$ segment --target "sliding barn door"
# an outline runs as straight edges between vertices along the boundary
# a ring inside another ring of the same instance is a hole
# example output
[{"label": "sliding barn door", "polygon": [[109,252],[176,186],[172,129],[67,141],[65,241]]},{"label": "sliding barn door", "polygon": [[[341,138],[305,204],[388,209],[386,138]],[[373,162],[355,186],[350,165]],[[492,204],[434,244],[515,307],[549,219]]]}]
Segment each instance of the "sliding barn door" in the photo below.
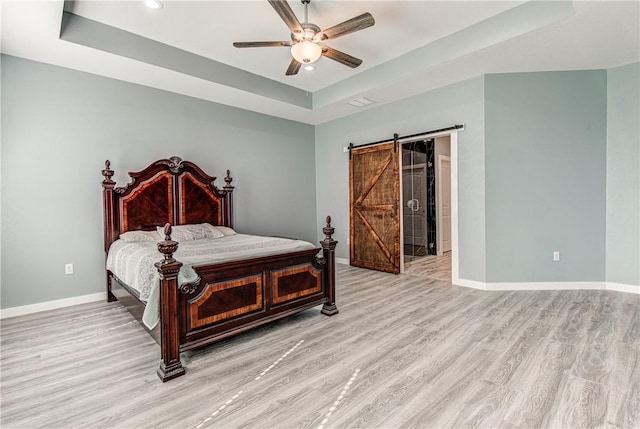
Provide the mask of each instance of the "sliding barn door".
[{"label": "sliding barn door", "polygon": [[400,273],[400,229],[398,205],[399,196],[398,151],[393,142],[359,149],[352,149],[350,163],[350,262],[353,266],[395,273]]}]

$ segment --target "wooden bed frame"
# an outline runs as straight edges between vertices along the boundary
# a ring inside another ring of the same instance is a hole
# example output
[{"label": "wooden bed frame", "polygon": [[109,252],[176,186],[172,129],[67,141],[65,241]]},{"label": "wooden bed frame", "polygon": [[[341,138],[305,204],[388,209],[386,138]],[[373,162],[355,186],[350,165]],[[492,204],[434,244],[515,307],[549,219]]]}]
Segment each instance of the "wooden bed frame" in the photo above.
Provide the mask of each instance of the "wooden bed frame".
[{"label": "wooden bed frame", "polygon": [[[166,238],[158,243],[159,252],[165,256],[155,265],[160,275],[160,334],[154,336],[161,346],[161,361],[157,372],[162,382],[185,374],[180,358],[180,352],[200,347],[315,306],[323,304],[321,312],[330,316],[339,312],[335,304],[335,242],[329,216],[323,231],[325,237],[319,248],[257,258],[194,266],[198,279],[192,283],[178,284],[178,273],[182,264],[172,257],[179,244],[170,238],[171,225],[205,223],[233,228],[232,179],[228,170],[222,191],[213,184],[216,178],[208,175],[194,163],[175,157],[156,161],[142,171],[129,173],[131,180],[125,187],[116,187],[112,177],[114,173],[107,159],[102,175],[105,253],[122,232],[137,230],[155,230],[158,225],[165,225]],[[143,306],[136,292],[107,270],[107,301],[134,302],[132,313],[139,319]]]}]

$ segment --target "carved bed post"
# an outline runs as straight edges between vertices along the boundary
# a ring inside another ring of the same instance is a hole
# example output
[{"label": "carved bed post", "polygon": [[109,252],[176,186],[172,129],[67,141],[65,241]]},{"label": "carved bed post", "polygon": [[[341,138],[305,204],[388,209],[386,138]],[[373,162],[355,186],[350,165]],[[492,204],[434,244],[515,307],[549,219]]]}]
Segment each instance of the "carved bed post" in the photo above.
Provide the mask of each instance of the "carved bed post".
[{"label": "carved bed post", "polygon": [[331,217],[327,215],[326,222],[326,226],[322,229],[326,237],[320,243],[323,249],[323,256],[325,260],[324,269],[324,273],[327,289],[327,295],[328,301],[323,306],[321,313],[330,316],[338,313],[337,307],[335,304],[335,249],[338,242],[331,237],[335,230],[331,225]]},{"label": "carved bed post", "polygon": [[161,361],[157,373],[160,379],[164,382],[185,374],[185,370],[180,360],[180,340],[178,310],[178,274],[182,264],[173,258],[173,253],[178,249],[178,243],[171,240],[171,226],[167,223],[164,228],[165,240],[158,243],[158,249],[164,256],[163,260],[155,264],[160,276],[160,301],[161,345]]},{"label": "carved bed post", "polygon": [[224,178],[225,184],[223,188],[226,194],[225,198],[226,198],[228,203],[224,206],[226,207],[225,219],[228,227],[233,228],[233,222],[234,224],[233,215],[233,201],[232,194],[235,187],[231,183],[233,179],[230,175],[230,170],[226,170],[226,177]]},{"label": "carved bed post", "polygon": [[[103,205],[104,241],[105,253],[107,253],[111,244],[116,240],[118,232],[116,221],[114,203],[114,197],[113,195],[116,182],[111,179],[115,172],[110,169],[110,160],[105,160],[105,169],[102,170],[102,174],[104,178],[102,182],[103,192]],[[107,301],[110,302],[117,300],[111,291],[111,277],[107,274]]]}]

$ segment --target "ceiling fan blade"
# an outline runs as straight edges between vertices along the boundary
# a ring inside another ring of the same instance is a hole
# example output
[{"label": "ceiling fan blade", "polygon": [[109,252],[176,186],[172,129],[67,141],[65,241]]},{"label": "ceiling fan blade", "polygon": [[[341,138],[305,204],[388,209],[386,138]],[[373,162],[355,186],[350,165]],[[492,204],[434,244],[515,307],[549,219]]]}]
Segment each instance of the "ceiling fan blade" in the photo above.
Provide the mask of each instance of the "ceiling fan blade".
[{"label": "ceiling fan blade", "polygon": [[287,2],[283,0],[267,0],[270,4],[289,28],[293,34],[302,36],[304,31],[299,21],[291,8]]},{"label": "ceiling fan blade", "polygon": [[334,49],[327,46],[322,46],[322,55],[333,60],[350,67],[355,68],[359,66],[362,62],[362,60],[342,52]]},{"label": "ceiling fan blade", "polygon": [[314,37],[314,41],[324,41],[330,39],[334,39],[341,36],[373,26],[375,23],[373,16],[368,12],[351,19],[319,32]]},{"label": "ceiling fan blade", "polygon": [[286,75],[288,76],[292,75],[296,75],[300,69],[302,64],[297,61],[294,59],[292,59],[286,71]]},{"label": "ceiling fan blade", "polygon": [[288,41],[262,41],[260,42],[233,42],[233,46],[237,48],[265,47],[288,47],[292,45],[292,42]]}]

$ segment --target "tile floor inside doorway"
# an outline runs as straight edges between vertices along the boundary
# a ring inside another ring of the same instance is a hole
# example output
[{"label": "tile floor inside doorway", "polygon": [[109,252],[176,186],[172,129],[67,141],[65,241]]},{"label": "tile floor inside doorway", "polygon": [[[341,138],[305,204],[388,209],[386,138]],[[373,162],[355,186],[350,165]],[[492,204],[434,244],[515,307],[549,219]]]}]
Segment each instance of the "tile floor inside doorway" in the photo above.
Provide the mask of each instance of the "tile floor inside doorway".
[{"label": "tile floor inside doorway", "polygon": [[405,255],[405,274],[419,275],[434,279],[447,281],[451,281],[451,252],[447,252],[440,256],[428,255],[427,256],[413,257]]}]

